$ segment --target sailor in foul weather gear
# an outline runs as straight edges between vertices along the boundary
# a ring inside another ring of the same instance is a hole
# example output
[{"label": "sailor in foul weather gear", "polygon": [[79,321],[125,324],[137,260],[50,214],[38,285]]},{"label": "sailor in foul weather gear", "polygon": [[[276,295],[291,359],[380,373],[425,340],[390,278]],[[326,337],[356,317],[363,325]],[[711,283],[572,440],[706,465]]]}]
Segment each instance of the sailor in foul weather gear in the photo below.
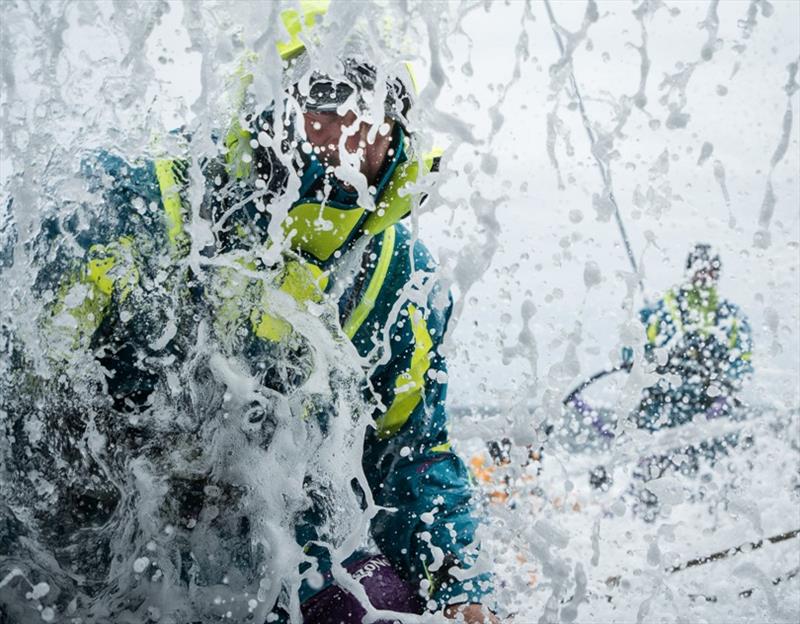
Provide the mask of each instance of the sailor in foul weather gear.
[{"label": "sailor in foul weather gear", "polygon": [[697,414],[714,412],[727,413],[745,378],[754,371],[751,362],[752,342],[750,328],[746,317],[737,306],[719,297],[717,291],[721,262],[708,244],[697,244],[687,258],[685,283],[668,291],[656,305],[641,310],[640,317],[646,328],[646,357],[656,365],[656,369],[662,376],[658,383],[646,390],[637,415],[640,427],[653,430],[666,426],[680,425],[691,420]]},{"label": "sailor in foul weather gear", "polygon": [[[56,294],[51,305],[54,349],[66,363],[79,348],[91,349],[108,373],[107,391],[118,411],[131,417],[150,407],[155,388],[170,382],[146,364],[157,358],[180,362],[186,355],[185,335],[206,318],[217,340],[231,353],[242,354],[254,365],[271,361],[267,354],[292,345],[297,333],[281,310],[283,300],[304,309],[324,303],[334,303],[341,330],[369,367],[369,385],[380,400],[364,444],[363,467],[376,504],[382,509],[372,522],[372,536],[386,562],[415,589],[422,586],[428,606],[483,602],[491,589],[490,575],[465,573],[476,559],[472,490],[466,467],[451,448],[447,430],[447,368],[441,349],[451,310],[450,297],[439,289],[433,257],[401,221],[422,198],[408,189],[438,167],[437,155],[418,153],[408,120],[414,90],[408,75],[387,75],[363,58],[346,56],[337,76],[311,71],[299,33],[312,22],[290,10],[281,15],[292,39],[278,47],[291,75],[285,99],[264,112],[247,111],[247,97],[231,128],[219,138],[225,156],[194,163],[181,157],[131,162],[109,151],[91,155],[81,167],[91,193],[101,195],[114,220],[75,236],[85,254],[82,263],[65,262],[58,280],[45,286]],[[384,142],[385,157],[367,165],[369,187],[342,158],[353,157],[346,135],[338,144],[320,144],[313,134],[325,132],[324,120],[375,145]],[[328,553],[316,540],[314,509],[310,511],[296,538],[319,563],[324,584],[302,587],[300,601],[307,601],[334,582],[326,570]],[[267,288],[252,273],[264,269],[264,249],[277,242],[283,245],[274,282]],[[188,171],[199,165],[206,187],[199,214],[192,212]],[[274,371],[270,382],[279,392],[297,372]],[[195,267],[203,258],[215,260],[209,280],[199,280]],[[155,285],[174,285],[171,296],[154,303]],[[375,119],[376,101],[380,101],[381,118]],[[357,125],[356,116],[371,120]]]}]

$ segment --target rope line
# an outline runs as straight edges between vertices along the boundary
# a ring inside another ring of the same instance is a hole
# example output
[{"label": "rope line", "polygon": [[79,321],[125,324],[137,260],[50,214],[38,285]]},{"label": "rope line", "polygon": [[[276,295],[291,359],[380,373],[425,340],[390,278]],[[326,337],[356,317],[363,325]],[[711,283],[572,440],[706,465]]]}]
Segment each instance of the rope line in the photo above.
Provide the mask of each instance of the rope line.
[{"label": "rope line", "polygon": [[[596,148],[597,140],[586,111],[582,97],[578,88],[572,67],[569,76],[569,84],[572,91],[571,95],[577,103],[582,119],[584,127],[592,147],[592,154],[600,172],[608,199],[613,207],[615,220],[621,235],[629,262],[636,276],[640,290],[644,295],[644,285],[620,212],[612,187],[610,171],[606,163],[599,158]],[[565,49],[553,11],[549,0],[544,0],[545,5],[553,32],[562,58],[565,54]]]}]

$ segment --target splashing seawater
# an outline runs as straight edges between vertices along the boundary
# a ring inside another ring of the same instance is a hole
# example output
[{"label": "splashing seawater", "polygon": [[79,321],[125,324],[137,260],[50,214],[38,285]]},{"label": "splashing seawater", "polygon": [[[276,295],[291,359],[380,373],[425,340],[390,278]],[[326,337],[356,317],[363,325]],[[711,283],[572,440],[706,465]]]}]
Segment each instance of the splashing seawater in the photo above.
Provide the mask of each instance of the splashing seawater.
[{"label": "splashing seawater", "polygon": [[[182,621],[211,621],[230,612],[237,621],[262,620],[278,599],[287,600],[300,581],[299,564],[309,560],[294,538],[305,514],[316,513],[321,528],[318,539],[335,547],[365,531],[362,501],[351,486],[354,480],[366,491],[359,456],[369,416],[361,394],[363,374],[349,344],[341,340],[324,309],[312,314],[292,307],[285,294],[265,287],[263,292],[282,303],[282,319],[301,330],[295,338],[247,359],[237,355],[249,347],[213,328],[206,311],[168,278],[159,285],[157,272],[148,292],[134,292],[121,304],[126,331],[111,331],[110,344],[76,349],[60,360],[58,348],[76,348],[64,340],[64,325],[75,321],[67,311],[57,316],[46,303],[36,312],[33,349],[13,334],[12,319],[4,318],[4,336],[11,365],[3,373],[2,520],[3,572],[12,590],[7,614],[22,619],[33,609],[46,608],[76,617],[139,621],[156,613]],[[79,283],[63,298],[68,311],[85,306],[87,294]],[[205,281],[209,288],[224,267],[207,266]],[[255,271],[248,284],[269,283],[270,271]],[[120,356],[136,352],[132,371],[118,365]],[[143,404],[136,400],[143,382],[154,388]],[[94,348],[112,351],[98,361],[91,358]],[[31,360],[38,355],[42,360],[37,368]],[[31,589],[48,586],[45,594]],[[37,241],[38,252],[48,247]]]},{"label": "splashing seawater", "polygon": [[[340,329],[337,309],[322,300],[302,306],[281,287],[302,263],[280,247],[284,234],[272,227],[274,247],[214,249],[214,237],[231,225],[215,220],[208,204],[220,147],[212,138],[229,122],[215,99],[244,49],[241,30],[229,23],[211,42],[207,20],[228,18],[225,8],[188,7],[183,19],[194,45],[203,52],[202,87],[193,121],[179,134],[165,134],[155,114],[158,87],[145,44],[171,8],[166,4],[47,3],[9,8],[3,29],[4,93],[4,174],[0,286],[3,290],[0,383],[0,617],[13,621],[132,622],[265,621],[276,604],[297,620],[300,582],[318,583],[314,557],[298,545],[298,534],[314,524],[313,541],[326,546],[338,562],[364,539],[374,511],[361,464],[362,447],[373,407],[364,394],[366,364]],[[165,153],[190,165],[175,174],[174,184],[184,184],[189,204],[183,229],[176,224],[161,238],[151,233],[160,218],[158,165]],[[274,342],[248,340],[248,304],[265,311],[258,327],[285,338]],[[255,92],[268,102],[280,80],[280,64],[271,69],[265,59]],[[239,194],[237,207],[264,195],[262,188],[249,195],[231,184],[226,192]],[[90,44],[109,35],[118,46],[101,54]],[[102,321],[112,306],[117,324]]]}]

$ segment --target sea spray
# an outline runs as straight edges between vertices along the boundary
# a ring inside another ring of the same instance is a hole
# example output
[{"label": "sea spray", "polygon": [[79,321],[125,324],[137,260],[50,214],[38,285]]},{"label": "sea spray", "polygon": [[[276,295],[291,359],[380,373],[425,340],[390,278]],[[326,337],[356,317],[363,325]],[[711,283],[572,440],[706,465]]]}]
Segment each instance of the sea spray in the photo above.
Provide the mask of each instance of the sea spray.
[{"label": "sea spray", "polygon": [[[244,47],[233,23],[209,38],[211,15],[225,21],[226,8],[188,7],[183,19],[195,48],[203,55],[201,92],[182,132],[168,134],[153,104],[159,96],[146,45],[173,4],[46,3],[10,9],[8,19],[17,28],[3,37],[5,51],[16,47],[15,64],[6,65],[5,145],[3,209],[2,350],[0,384],[0,613],[13,621],[164,622],[264,621],[276,605],[297,617],[297,590],[303,578],[313,579],[317,562],[297,543],[299,527],[315,526],[314,540],[340,559],[364,540],[374,511],[361,464],[363,442],[374,408],[365,379],[369,368],[340,329],[337,310],[324,301],[302,306],[279,287],[289,267],[301,261],[281,247],[282,233],[263,249],[209,249],[221,231],[208,208],[210,163],[221,156],[213,138],[228,121],[219,93]],[[159,196],[152,165],[165,156],[185,161],[186,228],[166,248],[158,244]],[[258,347],[246,338],[247,305],[258,305],[289,337]],[[116,42],[99,61],[91,44],[106,37]],[[101,322],[112,306],[116,322]],[[100,94],[90,101],[76,87]],[[280,63],[271,68],[280,85]],[[233,41],[234,51],[215,55]]]}]

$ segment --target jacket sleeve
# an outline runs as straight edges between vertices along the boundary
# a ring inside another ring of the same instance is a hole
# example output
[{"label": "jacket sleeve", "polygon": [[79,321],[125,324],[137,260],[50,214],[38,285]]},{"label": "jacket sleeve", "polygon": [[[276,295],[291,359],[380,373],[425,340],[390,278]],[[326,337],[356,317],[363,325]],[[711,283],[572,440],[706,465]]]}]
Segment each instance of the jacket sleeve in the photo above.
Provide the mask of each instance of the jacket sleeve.
[{"label": "jacket sleeve", "polygon": [[[445,309],[437,309],[438,291],[435,287],[424,294],[430,286],[432,261],[419,242],[414,247],[412,276],[408,241],[398,244],[395,264],[382,290],[383,308],[378,314],[387,318],[388,331],[373,331],[373,339],[391,345],[387,361],[375,368],[370,380],[383,405],[375,414],[376,428],[369,433],[365,444],[364,465],[376,504],[386,508],[378,513],[373,524],[373,537],[387,558],[413,582],[421,582],[438,606],[466,602],[479,602],[492,590],[489,574],[458,573],[456,569],[467,570],[476,560],[475,532],[477,525],[473,507],[470,478],[464,463],[451,449],[448,438],[445,402],[447,387],[446,365],[440,349],[450,311],[449,296]],[[408,288],[411,282],[419,288]]]},{"label": "jacket sleeve", "polygon": [[[48,336],[48,353],[55,361],[69,361],[78,347],[88,348],[94,334],[107,315],[114,299],[126,296],[138,279],[138,270],[134,259],[136,246],[130,229],[131,215],[142,219],[136,207],[146,215],[148,202],[159,202],[158,189],[148,163],[132,166],[118,156],[100,150],[83,156],[80,166],[80,175],[100,210],[93,215],[91,205],[85,208],[91,217],[88,228],[75,227],[70,220],[46,233],[48,247],[53,249],[53,258],[46,271],[41,271],[36,286],[37,291],[54,293],[48,307],[48,316],[43,320]],[[68,238],[76,244],[64,244]]]},{"label": "jacket sleeve", "polygon": [[[70,230],[70,223],[51,233],[56,251],[50,270],[43,272],[42,283],[37,284],[37,290],[54,293],[45,322],[49,337],[49,353],[54,360],[67,362],[78,347],[89,347],[97,331],[119,303],[125,301],[139,283],[145,261],[156,262],[151,257],[169,248],[166,242],[174,225],[171,221],[180,216],[180,207],[175,204],[182,179],[175,169],[175,160],[129,162],[117,155],[104,150],[84,154],[80,166],[80,174],[93,198],[92,206],[85,207],[91,216],[90,227]],[[78,245],[61,244],[65,234]]]}]

